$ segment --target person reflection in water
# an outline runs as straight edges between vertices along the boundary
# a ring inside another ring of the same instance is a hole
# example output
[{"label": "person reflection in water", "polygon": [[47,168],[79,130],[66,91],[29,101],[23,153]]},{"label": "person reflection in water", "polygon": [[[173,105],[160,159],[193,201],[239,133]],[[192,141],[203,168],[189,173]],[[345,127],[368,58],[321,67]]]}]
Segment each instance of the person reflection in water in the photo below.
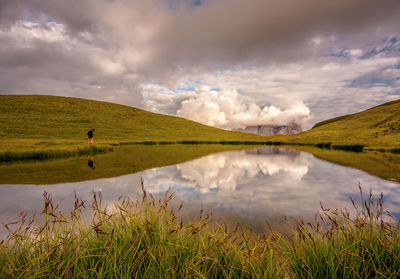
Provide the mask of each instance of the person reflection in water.
[{"label": "person reflection in water", "polygon": [[89,157],[88,160],[88,166],[93,169],[95,169],[94,162],[94,157]]}]

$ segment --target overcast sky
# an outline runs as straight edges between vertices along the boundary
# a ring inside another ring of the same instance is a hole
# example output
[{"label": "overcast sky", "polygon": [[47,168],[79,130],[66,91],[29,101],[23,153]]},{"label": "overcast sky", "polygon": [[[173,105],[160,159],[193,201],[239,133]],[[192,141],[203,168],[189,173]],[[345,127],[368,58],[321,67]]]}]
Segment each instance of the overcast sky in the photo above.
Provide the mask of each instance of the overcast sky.
[{"label": "overcast sky", "polygon": [[310,0],[110,0],[0,0],[0,94],[46,94],[104,100],[138,107],[157,112],[178,115],[222,128],[242,128],[250,125],[299,123],[308,128],[317,121],[362,110],[400,97],[400,0],[338,0],[332,1]]}]

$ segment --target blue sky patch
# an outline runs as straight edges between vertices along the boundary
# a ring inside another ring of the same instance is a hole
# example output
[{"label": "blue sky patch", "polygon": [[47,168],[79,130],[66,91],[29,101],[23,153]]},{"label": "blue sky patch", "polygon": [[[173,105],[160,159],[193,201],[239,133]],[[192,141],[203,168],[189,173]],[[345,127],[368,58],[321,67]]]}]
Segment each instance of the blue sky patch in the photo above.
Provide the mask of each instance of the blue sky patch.
[{"label": "blue sky patch", "polygon": [[202,1],[200,0],[194,0],[193,2],[193,6],[200,6],[202,3]]},{"label": "blue sky patch", "polygon": [[182,85],[178,87],[170,88],[171,91],[177,93],[192,91],[195,91],[197,87],[198,88],[205,85],[200,80],[192,79],[188,79],[184,81]]},{"label": "blue sky patch", "polygon": [[388,87],[393,86],[394,82],[400,79],[400,78],[390,79],[385,79],[380,77],[372,76],[365,76],[367,77],[362,77],[351,81],[351,83],[350,87],[357,88],[362,88],[381,87]]},{"label": "blue sky patch", "polygon": [[341,58],[347,58],[349,57],[349,53],[347,49],[339,49],[341,50],[334,51],[328,55],[331,56]]},{"label": "blue sky patch", "polygon": [[390,67],[385,67],[377,71],[371,72],[358,78],[351,81],[350,82],[349,87],[358,88],[362,88],[383,87],[389,87],[393,86],[396,81],[400,80],[400,76],[392,77],[386,77],[381,74],[386,70],[395,69],[400,69],[400,65],[398,63],[397,65],[389,66]]},{"label": "blue sky patch", "polygon": [[396,36],[392,38],[384,41],[384,45],[380,47],[376,47],[366,52],[361,58],[362,59],[367,59],[382,53],[389,53],[400,52],[400,46],[399,41]]}]

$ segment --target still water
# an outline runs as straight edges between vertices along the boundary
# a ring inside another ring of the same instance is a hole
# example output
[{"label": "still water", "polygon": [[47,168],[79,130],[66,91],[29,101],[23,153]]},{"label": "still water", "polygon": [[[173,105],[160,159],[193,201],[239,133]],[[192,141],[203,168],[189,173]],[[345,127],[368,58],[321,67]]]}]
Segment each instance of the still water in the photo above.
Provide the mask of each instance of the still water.
[{"label": "still water", "polygon": [[[41,211],[43,190],[49,192],[62,208],[72,208],[74,192],[82,199],[91,200],[93,191],[101,191],[105,203],[114,203],[120,195],[136,196],[140,191],[140,179],[143,179],[146,190],[156,196],[171,190],[176,193],[175,203],[183,202],[184,214],[193,215],[201,208],[207,211],[212,211],[215,217],[227,222],[237,222],[249,225],[256,229],[264,229],[267,223],[278,228],[284,221],[284,217],[311,219],[320,207],[320,201],[325,207],[344,208],[352,208],[350,198],[360,203],[359,183],[366,193],[371,189],[374,194],[384,193],[386,209],[390,210],[396,218],[400,218],[400,185],[398,181],[398,165],[399,155],[379,155],[326,151],[316,155],[292,149],[265,147],[245,149],[241,147],[182,146],[162,147],[143,146],[123,148],[109,154],[42,162],[24,162],[0,165],[0,224],[18,219],[19,211],[26,211],[30,213]],[[350,167],[327,161],[327,156],[341,162],[345,157]]]}]

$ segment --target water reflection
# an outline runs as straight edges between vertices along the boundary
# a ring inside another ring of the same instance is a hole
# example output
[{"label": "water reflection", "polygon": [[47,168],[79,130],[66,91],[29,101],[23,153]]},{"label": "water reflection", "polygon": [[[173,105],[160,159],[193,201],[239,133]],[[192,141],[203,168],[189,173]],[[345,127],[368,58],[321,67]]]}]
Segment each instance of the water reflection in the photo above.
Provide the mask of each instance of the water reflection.
[{"label": "water reflection", "polygon": [[88,165],[91,169],[95,169],[94,161],[94,157],[89,157],[88,160]]},{"label": "water reflection", "polygon": [[[178,178],[183,187],[188,187],[193,188],[203,193],[221,190],[235,190],[246,181],[263,178],[280,175],[283,183],[290,183],[301,180],[308,171],[309,162],[305,153],[294,150],[265,147],[256,149],[243,151],[227,152],[208,156],[186,163],[176,165],[176,168],[156,169],[145,173],[145,179],[151,183],[150,189],[154,192],[163,192],[169,188],[174,188]],[[173,172],[178,172],[174,176]]]},{"label": "water reflection", "polygon": [[[0,223],[15,220],[20,210],[40,212],[43,189],[50,192],[63,208],[71,208],[74,192],[83,199],[90,200],[93,190],[102,191],[105,202],[112,203],[121,195],[136,195],[140,190],[140,176],[144,180],[146,189],[155,195],[162,195],[168,188],[176,192],[178,202],[183,201],[186,214],[197,212],[200,207],[213,211],[214,215],[229,221],[246,223],[257,229],[264,227],[266,219],[276,227],[283,223],[284,216],[296,218],[301,215],[306,219],[312,219],[321,202],[328,207],[352,208],[349,196],[359,202],[358,182],[367,190],[371,188],[374,194],[385,194],[386,208],[393,212],[398,219],[400,215],[400,183],[382,179],[353,168],[346,167],[317,159],[313,155],[295,150],[263,147],[254,149],[224,152],[210,155],[186,162],[111,178],[107,178],[71,183],[63,183],[39,186],[33,185],[0,185]],[[120,167],[126,168],[132,166],[116,161],[112,164],[96,157],[96,171],[114,171]],[[81,160],[79,169],[84,166],[85,171],[92,172],[89,158],[86,165]],[[129,162],[129,156],[146,157],[142,155],[125,153],[123,163]],[[180,152],[177,146],[174,152]]]},{"label": "water reflection", "polygon": [[194,213],[201,207],[214,212],[216,216],[221,216],[225,220],[250,224],[254,229],[262,229],[265,225],[265,219],[275,228],[281,226],[285,216],[296,219],[299,215],[308,220],[313,219],[315,213],[320,207],[320,201],[327,207],[352,208],[349,196],[359,202],[358,182],[367,190],[372,189],[375,195],[381,192],[385,195],[386,207],[399,217],[400,206],[398,202],[400,197],[398,183],[386,181],[357,170],[319,160],[307,153],[286,149],[277,149],[265,147],[251,150],[216,154],[178,165],[149,170],[142,173],[148,190],[154,194],[160,194],[169,189],[175,190],[179,198],[185,202],[187,211]]},{"label": "water reflection", "polygon": [[[113,152],[96,155],[96,164],[94,164],[94,158],[80,157],[53,160],[35,161],[23,161],[8,163],[4,164],[0,163],[0,184],[35,184],[40,185],[83,181],[111,177],[117,177],[123,175],[134,173],[147,169],[180,163],[217,152],[229,150],[238,150],[245,149],[245,146],[220,145],[153,145],[149,146],[143,145],[128,146],[120,147]],[[96,171],[91,170],[96,165]]]},{"label": "water reflection", "polygon": [[162,193],[168,189],[176,191],[180,198],[192,206],[202,204],[222,214],[233,214],[249,221],[262,221],[266,219],[274,219],[278,216],[290,216],[295,217],[300,215],[306,218],[311,218],[319,207],[321,202],[328,207],[351,207],[349,197],[359,201],[358,183],[367,190],[371,188],[376,195],[382,192],[386,197],[387,206],[396,214],[400,211],[399,201],[400,197],[399,184],[372,176],[361,171],[318,160],[310,154],[288,149],[278,149],[266,147],[256,149],[216,154],[174,166],[149,170],[144,172],[143,176],[148,190],[154,193]]}]

